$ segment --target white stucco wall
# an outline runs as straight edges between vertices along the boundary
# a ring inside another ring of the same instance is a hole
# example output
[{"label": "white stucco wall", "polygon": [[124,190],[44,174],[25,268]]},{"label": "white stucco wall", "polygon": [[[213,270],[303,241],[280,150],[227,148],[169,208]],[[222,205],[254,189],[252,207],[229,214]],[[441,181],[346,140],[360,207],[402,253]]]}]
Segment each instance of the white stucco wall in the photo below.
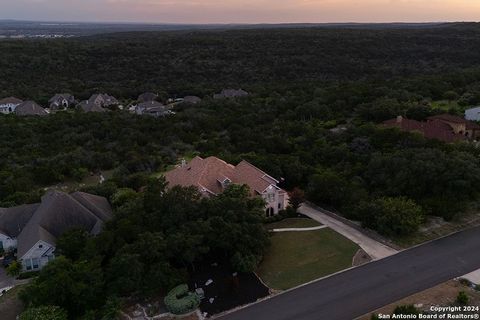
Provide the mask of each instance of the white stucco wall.
[{"label": "white stucco wall", "polygon": [[9,113],[13,113],[18,105],[19,104],[14,104],[10,103],[8,104],[4,104],[0,105],[0,113],[8,114]]}]

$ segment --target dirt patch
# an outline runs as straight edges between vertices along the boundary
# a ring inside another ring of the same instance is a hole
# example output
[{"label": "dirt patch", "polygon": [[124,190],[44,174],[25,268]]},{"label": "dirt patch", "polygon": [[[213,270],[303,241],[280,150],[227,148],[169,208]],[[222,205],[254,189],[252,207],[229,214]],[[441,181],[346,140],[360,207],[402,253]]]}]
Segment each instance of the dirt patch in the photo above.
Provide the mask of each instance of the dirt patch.
[{"label": "dirt patch", "polygon": [[457,280],[452,280],[413,295],[372,312],[357,319],[358,320],[370,320],[372,313],[392,314],[396,306],[403,305],[414,305],[422,311],[428,311],[431,306],[450,306],[454,303],[459,292],[464,291],[469,297],[469,301],[468,305],[475,306],[480,305],[480,291],[477,291]]},{"label": "dirt patch", "polygon": [[371,261],[372,261],[372,259],[363,249],[359,249],[355,255],[352,260],[352,266],[359,266],[367,263]]}]

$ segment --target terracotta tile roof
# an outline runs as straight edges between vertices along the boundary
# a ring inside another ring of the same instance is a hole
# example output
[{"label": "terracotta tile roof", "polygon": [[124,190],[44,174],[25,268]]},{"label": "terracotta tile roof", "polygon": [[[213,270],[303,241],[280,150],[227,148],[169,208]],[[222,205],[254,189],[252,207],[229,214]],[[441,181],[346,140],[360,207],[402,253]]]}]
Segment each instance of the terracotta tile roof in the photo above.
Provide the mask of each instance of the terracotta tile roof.
[{"label": "terracotta tile roof", "polygon": [[217,194],[223,192],[223,187],[222,182],[228,179],[230,183],[248,185],[252,191],[252,195],[256,194],[260,194],[271,185],[277,187],[278,181],[261,170],[246,161],[242,161],[236,167],[216,157],[211,157],[204,159],[196,157],[189,163],[178,167],[166,173],[165,176],[168,183],[172,186],[176,185],[187,186],[196,186],[201,190],[205,191],[212,194]]},{"label": "terracotta tile roof", "polygon": [[449,143],[466,139],[466,137],[460,134],[455,134],[450,126],[443,121],[445,120],[436,119],[432,119],[426,122],[422,122],[401,117],[400,117],[382,122],[384,126],[392,127],[396,127],[404,131],[413,132],[417,132],[421,134],[428,139],[435,139]]},{"label": "terracotta tile roof", "polygon": [[427,118],[428,121],[438,120],[446,122],[461,124],[465,124],[466,125],[466,129],[471,130],[480,130],[480,125],[474,122],[470,121],[458,116],[447,114],[442,114],[433,116]]}]

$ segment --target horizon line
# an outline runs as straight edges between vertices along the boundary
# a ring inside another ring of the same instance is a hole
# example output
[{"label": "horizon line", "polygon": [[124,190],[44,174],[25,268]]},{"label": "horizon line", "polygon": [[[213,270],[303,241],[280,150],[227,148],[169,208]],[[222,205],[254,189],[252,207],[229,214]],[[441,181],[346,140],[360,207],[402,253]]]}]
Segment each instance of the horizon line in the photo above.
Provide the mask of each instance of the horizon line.
[{"label": "horizon line", "polygon": [[369,25],[390,24],[435,24],[458,23],[479,23],[480,21],[466,20],[427,21],[386,21],[378,22],[380,21],[372,22],[348,21],[324,22],[222,22],[208,23],[210,22],[203,23],[181,22],[160,22],[138,21],[120,21],[114,20],[110,21],[78,20],[47,20],[0,18],[0,22],[9,22],[7,21],[15,22],[48,23],[67,23],[90,24],[103,24],[148,25],[186,25],[193,26],[210,25],[214,26],[216,25],[220,26],[233,25],[243,26],[268,25],[346,25],[344,24],[353,25],[355,24],[360,25],[371,24]]}]

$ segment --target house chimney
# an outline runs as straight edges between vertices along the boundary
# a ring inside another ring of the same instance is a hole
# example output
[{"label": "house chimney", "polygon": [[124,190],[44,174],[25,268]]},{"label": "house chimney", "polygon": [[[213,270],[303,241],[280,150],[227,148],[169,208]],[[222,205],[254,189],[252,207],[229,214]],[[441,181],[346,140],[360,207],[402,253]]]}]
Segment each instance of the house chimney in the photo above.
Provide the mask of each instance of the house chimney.
[{"label": "house chimney", "polygon": [[187,163],[185,159],[182,159],[181,162],[181,167],[186,167],[186,165]]},{"label": "house chimney", "polygon": [[396,122],[398,123],[402,123],[403,119],[403,118],[400,114],[398,117],[397,115]]}]

